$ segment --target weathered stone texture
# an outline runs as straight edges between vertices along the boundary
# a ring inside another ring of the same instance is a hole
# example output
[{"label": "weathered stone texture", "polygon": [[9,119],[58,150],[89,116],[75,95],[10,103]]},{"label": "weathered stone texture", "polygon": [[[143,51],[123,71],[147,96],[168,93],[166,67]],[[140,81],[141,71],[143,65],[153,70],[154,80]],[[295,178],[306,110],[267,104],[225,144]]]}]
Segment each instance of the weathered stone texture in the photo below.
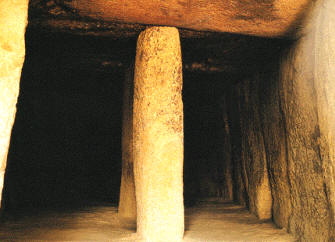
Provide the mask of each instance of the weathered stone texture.
[{"label": "weathered stone texture", "polygon": [[[316,8],[317,9],[310,21],[311,27],[310,28],[314,29],[314,34],[311,34],[310,41],[314,41],[315,64],[314,69],[314,82],[316,94],[317,109],[320,132],[320,136],[318,142],[320,145],[320,153],[322,161],[322,169],[324,180],[323,188],[327,199],[328,207],[328,213],[330,218],[329,225],[329,241],[335,241],[335,2],[331,0],[325,0],[320,2]],[[308,55],[306,51],[304,55]]]},{"label": "weathered stone texture", "polygon": [[[241,202],[246,201],[251,211],[260,217],[270,218],[272,213],[273,220],[279,227],[283,227],[296,236],[299,241],[335,241],[335,176],[334,137],[335,111],[335,73],[334,69],[335,59],[335,1],[325,0],[314,3],[306,17],[298,39],[284,50],[278,58],[274,57],[273,62],[259,69],[251,79],[236,83],[232,87],[226,94],[230,108],[228,114],[231,129],[232,157],[234,164],[234,200]],[[259,209],[265,203],[266,213],[259,216],[263,211]],[[243,199],[243,186],[247,192],[247,197]]]},{"label": "weathered stone texture", "polygon": [[335,3],[331,0],[323,0],[316,3],[312,6],[310,14],[306,18],[300,39],[292,47],[284,58],[281,68],[282,75],[280,79],[281,101],[281,108],[285,117],[287,144],[288,177],[290,184],[292,213],[289,218],[288,225],[289,231],[299,236],[302,241],[330,241],[335,239],[334,234],[334,198],[335,186],[334,181],[335,177],[334,170],[335,166],[334,147],[334,120],[335,102],[334,87],[335,74],[334,69],[335,57],[334,53],[335,43],[334,13]]},{"label": "weathered stone texture", "polygon": [[181,93],[182,87],[182,76],[181,53],[179,36],[177,28],[163,27],[151,27],[141,33],[138,39],[135,68],[133,121],[134,165],[137,206],[137,231],[140,237],[149,241],[181,241],[184,232],[183,177],[183,106]]},{"label": "weathered stone texture", "polygon": [[24,36],[27,20],[28,0],[4,0],[0,2],[0,200],[1,202],[1,197],[7,160],[7,156],[12,127],[13,126],[16,110],[16,104],[19,91],[19,84],[25,53],[25,49]]},{"label": "weathered stone texture", "polygon": [[[335,231],[334,220],[334,196],[335,188],[334,181],[335,177],[334,172],[334,139],[335,87],[333,82],[335,78],[334,66],[335,60],[334,49],[335,45],[334,2],[325,0],[316,3],[312,6],[311,11],[307,17],[299,39],[283,53],[279,61],[274,60],[273,66],[268,70],[253,77],[254,93],[259,87],[259,93],[260,107],[260,116],[262,127],[259,132],[263,132],[265,150],[273,200],[273,219],[278,226],[287,228],[289,232],[295,235],[299,241],[333,241]],[[249,192],[250,209],[252,210],[252,204],[253,200]],[[251,181],[249,176],[248,182],[249,190]],[[242,134],[242,146],[245,139]]]},{"label": "weathered stone texture", "polygon": [[125,77],[124,85],[123,108],[122,143],[122,171],[120,191],[120,197],[118,209],[118,215],[124,222],[132,224],[136,224],[136,208],[135,185],[134,180],[133,161],[134,157],[133,156],[133,87],[134,89],[133,80],[134,74],[133,70],[134,66],[128,67]]},{"label": "weathered stone texture", "polygon": [[263,74],[255,76],[255,81],[259,81],[260,89],[259,95],[260,97],[260,117],[262,125],[262,130],[264,139],[264,143],[268,167],[269,179],[271,187],[271,191],[273,199],[272,212],[274,222],[280,227],[287,227],[289,217],[291,213],[291,205],[290,200],[291,196],[290,185],[290,181],[288,177],[288,169],[286,153],[287,144],[286,135],[286,129],[285,118],[282,113],[280,97],[280,92],[278,79],[279,73],[279,61],[274,61],[273,65]]},{"label": "weathered stone texture", "polygon": [[259,83],[248,79],[242,82],[242,88],[240,94],[240,109],[241,137],[242,141],[241,146],[242,167],[246,182],[246,187],[249,199],[249,210],[253,213],[260,219],[270,219],[272,215],[272,200],[267,167],[266,156],[262,131],[259,114],[259,95],[257,85]]},{"label": "weathered stone texture", "polygon": [[228,120],[230,133],[229,137],[231,141],[231,155],[233,166],[233,175],[232,173],[233,181],[233,200],[238,203],[242,205],[246,205],[248,208],[248,203],[249,203],[246,189],[247,185],[246,177],[244,175],[242,163],[241,142],[241,128],[240,117],[241,113],[239,95],[240,97],[240,92],[241,84],[239,83],[231,87],[227,90],[226,97],[228,107],[227,111],[228,115]]},{"label": "weathered stone texture", "polygon": [[257,86],[258,81],[251,81],[247,79],[232,86],[232,90],[227,91],[229,109],[228,116],[230,120],[228,128],[231,128],[230,137],[233,166],[234,187],[233,192],[234,196],[234,200],[247,206],[251,212],[255,214],[260,219],[270,219],[272,216],[272,198],[269,180],[265,148],[261,122],[260,118],[259,99],[259,94]]}]

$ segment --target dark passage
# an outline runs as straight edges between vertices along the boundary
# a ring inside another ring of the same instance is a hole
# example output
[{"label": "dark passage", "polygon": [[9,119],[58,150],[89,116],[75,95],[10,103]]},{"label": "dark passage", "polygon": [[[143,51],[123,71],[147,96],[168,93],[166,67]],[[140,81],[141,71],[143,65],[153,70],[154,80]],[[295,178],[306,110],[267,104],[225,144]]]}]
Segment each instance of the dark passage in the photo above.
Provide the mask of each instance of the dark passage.
[{"label": "dark passage", "polygon": [[118,45],[125,46],[130,45],[105,38],[85,37],[63,34],[52,33],[28,29],[26,36],[26,58],[23,70],[17,114],[12,136],[5,181],[4,202],[5,209],[26,207],[68,206],[97,201],[117,202],[120,183],[121,165],[121,132],[122,92],[124,75],[122,59],[113,53]]},{"label": "dark passage", "polygon": [[192,73],[185,70],[184,75],[183,100],[184,104],[184,184],[184,197],[186,205],[194,205],[198,199],[209,197],[223,197],[224,183],[224,159],[223,134],[224,123],[223,116],[220,109],[220,100],[225,88],[225,82],[222,81],[222,75],[216,74]]},{"label": "dark passage", "polygon": [[[37,207],[56,207],[84,205],[93,202],[118,202],[121,170],[121,130],[123,83],[125,69],[135,55],[136,40],[116,40],[104,37],[90,37],[48,32],[28,28],[26,36],[26,60],[23,68],[16,120],[13,130],[6,174],[3,205],[5,209]],[[223,84],[216,75],[216,80],[207,81],[208,75],[201,75],[184,72],[185,134],[185,200],[187,204],[194,202],[196,196],[216,195],[210,183],[219,182],[220,167],[215,167],[220,159],[220,153],[213,151],[221,149],[218,145],[219,134],[217,125],[221,122],[215,107]],[[215,171],[214,181],[212,175]]]},{"label": "dark passage", "polygon": [[[6,174],[3,204],[5,210],[34,207],[38,208],[49,207],[79,206],[97,202],[118,203],[121,169],[121,135],[123,82],[126,69],[135,58],[136,38],[116,39],[100,36],[84,36],[54,32],[28,27],[26,35],[26,58],[23,70],[17,115],[13,130]],[[232,183],[234,164],[225,165],[232,162],[232,158],[227,150],[229,143],[228,121],[224,119],[224,97],[231,84],[246,76],[255,68],[264,63],[271,53],[266,53],[270,40],[222,34],[222,38],[182,39],[183,70],[184,133],[184,194],[186,206],[193,205],[200,199],[211,197],[227,199],[233,199],[228,190],[233,184],[227,184],[227,175]],[[249,50],[245,43],[254,43],[254,50]]]}]

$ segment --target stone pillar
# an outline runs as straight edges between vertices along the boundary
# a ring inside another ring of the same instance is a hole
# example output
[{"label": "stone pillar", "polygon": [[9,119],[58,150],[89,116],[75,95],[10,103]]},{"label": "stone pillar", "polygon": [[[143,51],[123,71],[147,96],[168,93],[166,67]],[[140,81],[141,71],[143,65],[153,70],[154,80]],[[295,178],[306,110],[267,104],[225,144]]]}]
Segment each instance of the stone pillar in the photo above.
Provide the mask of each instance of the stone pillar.
[{"label": "stone pillar", "polygon": [[133,87],[134,67],[132,64],[126,71],[124,86],[123,107],[122,141],[122,172],[119,205],[118,210],[119,218],[124,222],[130,225],[136,224],[136,208],[135,187],[134,182],[133,159]]},{"label": "stone pillar", "polygon": [[19,92],[19,86],[21,71],[23,65],[25,53],[25,46],[24,37],[27,20],[28,4],[28,0],[1,0],[0,3],[0,202],[2,193],[4,181],[4,177],[6,166],[11,132],[15,117],[17,99]]},{"label": "stone pillar", "polygon": [[221,107],[223,118],[222,136],[224,161],[223,175],[224,177],[224,196],[223,196],[225,200],[233,200],[233,173],[232,154],[230,135],[229,119],[228,114],[227,108],[226,97],[224,97],[221,101]]},{"label": "stone pillar", "polygon": [[181,50],[178,29],[171,27],[151,27],[141,33],[138,39],[135,69],[133,120],[134,142],[134,164],[137,210],[137,234],[145,241],[157,241],[171,242],[181,241],[184,233],[183,179],[183,107],[181,91],[182,87],[182,73]]}]

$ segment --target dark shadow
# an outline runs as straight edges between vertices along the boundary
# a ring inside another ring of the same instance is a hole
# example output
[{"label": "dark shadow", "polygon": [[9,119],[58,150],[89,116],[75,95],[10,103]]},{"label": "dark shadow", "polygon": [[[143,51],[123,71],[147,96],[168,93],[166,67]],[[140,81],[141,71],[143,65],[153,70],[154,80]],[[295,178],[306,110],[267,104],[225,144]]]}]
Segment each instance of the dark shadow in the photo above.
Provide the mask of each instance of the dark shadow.
[{"label": "dark shadow", "polygon": [[95,201],[100,202],[111,202],[118,203],[121,169],[121,136],[122,94],[124,74],[124,64],[135,49],[133,40],[114,40],[106,37],[82,36],[53,32],[49,32],[28,27],[26,34],[26,57],[23,69],[15,123],[13,129],[8,159],[3,196],[3,209],[13,210],[17,208],[82,206]]}]

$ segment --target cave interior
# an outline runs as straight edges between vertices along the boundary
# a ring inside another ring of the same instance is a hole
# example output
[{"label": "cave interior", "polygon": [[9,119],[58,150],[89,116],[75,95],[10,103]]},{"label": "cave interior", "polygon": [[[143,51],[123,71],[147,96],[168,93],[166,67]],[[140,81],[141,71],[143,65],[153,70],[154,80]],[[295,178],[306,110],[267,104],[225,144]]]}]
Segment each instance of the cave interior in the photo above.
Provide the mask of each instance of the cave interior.
[{"label": "cave interior", "polygon": [[[213,201],[230,202],[227,214],[219,218],[229,218],[231,204],[237,204],[258,219],[255,224],[270,223],[293,235],[300,241],[335,241],[335,173],[334,126],[335,120],[334,54],[335,39],[334,2],[330,0],[311,1],[287,32],[272,32],[274,27],[282,30],[281,19],[266,18],[267,8],[271,9],[273,5],[256,1],[251,5],[239,0],[247,15],[236,15],[232,23],[248,22],[250,29],[237,24],[237,30],[216,32],[203,27],[199,21],[201,31],[182,28],[178,25],[166,24],[178,27],[181,45],[183,85],[182,89],[184,150],[183,169],[183,192],[184,204],[187,209],[199,206],[207,210],[202,201]],[[97,204],[109,204],[115,209],[119,204],[122,167],[122,138],[125,84],[129,69],[134,67],[139,34],[159,24],[138,24],[134,21],[129,24],[124,21],[107,21],[80,14],[80,7],[86,7],[91,5],[77,5],[78,9],[71,9],[71,4],[81,0],[65,1],[57,0],[29,0],[28,26],[25,31],[25,47],[21,45],[18,53],[25,50],[16,114],[11,136],[7,162],[1,168],[6,167],[1,208],[4,220],[38,210],[80,208]],[[0,53],[8,53],[14,61],[0,67],[0,74],[11,80],[14,72],[18,70],[17,58],[6,44],[0,45]],[[249,22],[252,13],[263,21],[258,27]],[[13,94],[0,90],[1,95],[15,98],[15,88],[10,87]],[[209,7],[219,7],[227,2],[219,1]],[[240,218],[238,224],[248,225],[253,224]],[[298,10],[302,1],[295,1],[299,6],[291,5],[292,9]],[[276,23],[270,28],[262,29],[263,24]],[[0,227],[0,232],[12,233],[11,228],[6,232],[6,227]],[[1,151],[7,156],[7,148],[2,144]],[[191,226],[186,215],[186,230]],[[0,117],[6,120],[11,114],[6,114]],[[10,6],[11,1],[3,1]],[[211,28],[216,29],[213,21]],[[12,111],[13,107],[4,107]],[[181,224],[178,229],[185,229]],[[158,20],[152,17],[153,23]]]},{"label": "cave interior", "polygon": [[[26,56],[22,73],[17,115],[13,129],[6,174],[3,206],[7,209],[29,207],[70,206],[95,202],[118,202],[121,174],[122,97],[125,70],[134,60],[136,52],[136,38],[115,39],[109,36],[99,36],[81,35],[40,29],[28,26],[26,33]],[[216,197],[224,199],[224,171],[225,155],[224,144],[225,128],[222,110],[222,101],[229,89],[241,80],[252,75],[254,71],[269,71],[267,65],[277,57],[280,50],[289,44],[287,40],[273,39],[227,34],[216,34],[206,38],[196,36],[181,39],[183,60],[183,87],[184,117],[184,189],[185,203],[190,206],[203,197]]]}]

